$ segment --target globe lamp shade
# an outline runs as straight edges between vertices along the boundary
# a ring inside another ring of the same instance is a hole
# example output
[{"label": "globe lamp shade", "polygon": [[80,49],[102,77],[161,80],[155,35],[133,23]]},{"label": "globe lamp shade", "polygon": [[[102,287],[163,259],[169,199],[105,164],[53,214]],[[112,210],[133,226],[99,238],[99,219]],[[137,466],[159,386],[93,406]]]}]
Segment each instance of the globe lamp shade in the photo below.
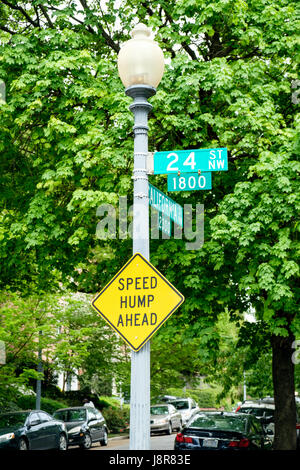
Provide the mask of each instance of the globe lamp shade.
[{"label": "globe lamp shade", "polygon": [[121,47],[118,57],[118,67],[119,75],[123,84],[126,88],[135,85],[146,85],[156,88],[160,82],[164,72],[164,58],[162,50],[157,43],[150,38],[151,30],[143,24],[138,24],[131,32],[132,38]]}]

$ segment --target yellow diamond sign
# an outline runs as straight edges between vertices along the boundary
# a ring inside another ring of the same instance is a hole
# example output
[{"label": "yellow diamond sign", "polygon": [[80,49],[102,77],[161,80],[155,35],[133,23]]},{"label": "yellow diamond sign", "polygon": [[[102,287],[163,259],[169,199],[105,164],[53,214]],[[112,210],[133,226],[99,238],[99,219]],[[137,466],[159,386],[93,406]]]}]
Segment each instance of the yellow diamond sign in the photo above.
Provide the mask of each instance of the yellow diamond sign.
[{"label": "yellow diamond sign", "polygon": [[134,351],[138,351],[152,336],[170,316],[184,301],[184,297],[180,293],[155,267],[140,254],[136,253],[92,301],[92,306],[110,325]]}]

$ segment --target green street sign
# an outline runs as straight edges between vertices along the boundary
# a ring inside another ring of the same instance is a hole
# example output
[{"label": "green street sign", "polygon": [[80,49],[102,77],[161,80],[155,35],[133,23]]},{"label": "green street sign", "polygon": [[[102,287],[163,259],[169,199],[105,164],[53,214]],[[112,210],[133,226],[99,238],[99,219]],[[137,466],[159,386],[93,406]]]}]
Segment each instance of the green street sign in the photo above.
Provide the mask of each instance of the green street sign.
[{"label": "green street sign", "polygon": [[194,173],[183,173],[179,175],[175,174],[168,174],[168,191],[184,191],[205,190],[212,189],[212,172],[204,172],[200,174]]},{"label": "green street sign", "polygon": [[153,173],[156,174],[182,173],[204,171],[228,171],[228,165],[227,148],[212,148],[210,149],[180,150],[155,152],[153,156]]},{"label": "green street sign", "polygon": [[183,227],[183,208],[178,204],[155,187],[149,183],[149,204],[155,209],[160,212],[165,216],[174,221],[179,226]]},{"label": "green street sign", "polygon": [[158,226],[159,230],[160,230],[166,234],[170,237],[171,235],[171,221],[169,217],[162,213],[158,213]]},{"label": "green street sign", "polygon": [[152,210],[154,210],[154,218],[153,216],[153,212],[151,212],[151,230],[155,225],[158,230],[159,230],[164,233],[169,237],[171,237],[172,226],[172,222],[169,217],[162,213],[157,211],[157,210],[152,207]]}]

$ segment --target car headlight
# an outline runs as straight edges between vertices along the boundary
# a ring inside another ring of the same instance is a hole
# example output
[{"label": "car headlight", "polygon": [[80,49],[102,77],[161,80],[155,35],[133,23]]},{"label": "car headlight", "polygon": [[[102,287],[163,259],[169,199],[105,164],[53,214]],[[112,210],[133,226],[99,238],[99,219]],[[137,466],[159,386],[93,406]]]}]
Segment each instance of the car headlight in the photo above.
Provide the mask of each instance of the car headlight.
[{"label": "car headlight", "polygon": [[13,433],[6,433],[8,434],[1,435],[0,438],[0,442],[3,442],[8,441],[15,438],[15,434]]},{"label": "car headlight", "polygon": [[81,429],[81,428],[82,427],[78,426],[73,428],[69,431],[69,434],[73,434],[80,433]]}]

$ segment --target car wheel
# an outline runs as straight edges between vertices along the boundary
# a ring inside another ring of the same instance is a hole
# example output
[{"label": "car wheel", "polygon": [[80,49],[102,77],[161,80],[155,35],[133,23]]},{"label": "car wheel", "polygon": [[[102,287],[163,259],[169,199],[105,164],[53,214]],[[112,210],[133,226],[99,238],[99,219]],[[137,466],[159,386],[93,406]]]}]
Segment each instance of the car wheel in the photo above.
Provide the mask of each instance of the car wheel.
[{"label": "car wheel", "polygon": [[100,441],[101,446],[107,446],[108,442],[108,434],[106,430],[105,429],[104,434],[103,438]]},{"label": "car wheel", "polygon": [[173,434],[172,433],[172,425],[170,421],[169,423],[167,433],[169,435]]},{"label": "car wheel", "polygon": [[65,435],[64,434],[60,434],[59,439],[59,444],[58,448],[60,451],[64,451],[67,450],[67,440]]},{"label": "car wheel", "polygon": [[85,434],[83,442],[80,447],[85,450],[90,449],[91,445],[92,445],[92,441],[91,437],[89,433],[88,433],[86,434]]},{"label": "car wheel", "polygon": [[19,450],[28,450],[28,445],[27,441],[23,438],[21,438],[19,442],[19,447],[18,445]]}]

